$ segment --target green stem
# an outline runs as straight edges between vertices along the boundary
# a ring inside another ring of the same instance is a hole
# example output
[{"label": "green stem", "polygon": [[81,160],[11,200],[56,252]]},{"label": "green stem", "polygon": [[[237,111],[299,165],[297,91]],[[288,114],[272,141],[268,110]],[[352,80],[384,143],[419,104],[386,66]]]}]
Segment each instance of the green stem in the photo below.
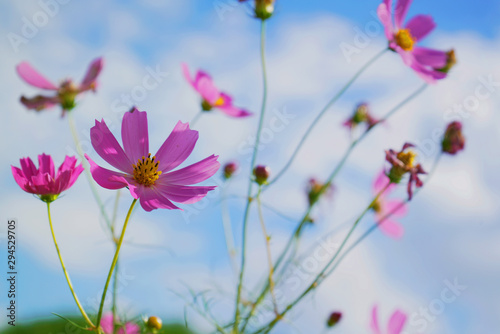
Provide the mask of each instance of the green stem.
[{"label": "green stem", "polygon": [[221,189],[221,202],[222,220],[223,226],[226,245],[230,261],[234,273],[236,276],[237,270],[236,255],[236,251],[234,239],[234,235],[232,230],[231,219],[226,200],[226,189],[229,185],[230,180],[229,178]]},{"label": "green stem", "polygon": [[55,247],[62,267],[65,277],[74,299],[83,317],[88,324],[94,329],[94,325],[84,310],[75,292],[70,279],[69,275],[67,271],[59,249],[54,231],[51,216],[50,208],[50,204],[51,203],[47,202],[47,210],[49,223]]},{"label": "green stem", "polygon": [[233,328],[233,332],[237,334],[240,315],[240,308],[239,308],[241,297],[245,267],[246,253],[246,241],[247,225],[252,197],[253,184],[252,175],[256,162],[257,156],[266,108],[268,90],[266,65],[265,56],[265,20],[261,20],[260,52],[262,68],[263,92],[263,96],[260,117],[256,135],[255,144],[254,146],[250,169],[250,178],[247,195],[247,202],[245,210],[242,231],[241,266],[239,276],[237,291],[235,310],[235,316]]},{"label": "green stem", "polygon": [[194,126],[198,121],[204,112],[202,111],[201,111],[197,113],[189,123],[190,126]]},{"label": "green stem", "polygon": [[115,253],[108,275],[104,288],[101,300],[97,318],[96,327],[99,329],[101,319],[103,311],[104,304],[108,287],[116,265],[118,261],[119,254],[124,237],[125,233],[132,211],[138,199],[134,199],[129,209],[126,217],[124,223],[120,237],[117,244]]},{"label": "green stem", "polygon": [[289,168],[295,159],[300,150],[308,137],[324,115],[337,101],[365,70],[384,54],[388,49],[384,49],[367,62],[341,89],[327,104],[320,112],[314,120],[306,131],[292,155],[288,161],[278,174],[269,182],[266,188],[277,181]]},{"label": "green stem", "polygon": [[100,197],[90,171],[90,166],[84,156],[83,150],[82,150],[76,126],[73,115],[73,111],[68,111],[67,116],[71,133],[76,147],[77,152],[84,167],[86,176],[90,186],[93,195],[100,209],[100,211],[106,222],[108,226],[112,226],[110,220],[105,210],[104,205]]}]

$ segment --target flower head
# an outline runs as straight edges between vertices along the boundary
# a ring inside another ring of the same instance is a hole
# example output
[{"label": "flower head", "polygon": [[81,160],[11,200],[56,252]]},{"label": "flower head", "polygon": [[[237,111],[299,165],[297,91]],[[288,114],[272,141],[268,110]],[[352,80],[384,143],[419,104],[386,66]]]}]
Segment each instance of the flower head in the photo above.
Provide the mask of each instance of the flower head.
[{"label": "flower head", "polygon": [[369,130],[379,122],[378,120],[371,116],[370,111],[369,105],[366,103],[359,103],[356,107],[352,116],[343,123],[344,126],[352,130],[359,125],[366,122],[367,127],[367,131]]},{"label": "flower head", "polygon": [[398,334],[402,333],[402,331],[407,320],[407,315],[400,310],[396,310],[392,315],[389,320],[387,324],[387,330],[381,332],[378,319],[378,307],[375,305],[372,310],[371,324],[370,325],[372,330],[374,334],[384,334],[382,333],[391,334]]},{"label": "flower head", "polygon": [[75,106],[75,100],[78,94],[91,90],[95,92],[97,85],[97,78],[101,71],[103,66],[103,58],[96,58],[90,65],[84,78],[80,84],[76,84],[70,79],[63,80],[60,85],[56,86],[35,70],[29,63],[25,62],[20,63],[16,68],[18,75],[27,83],[35,87],[54,92],[54,94],[48,95],[36,95],[35,97],[29,98],[22,96],[20,100],[23,105],[29,109],[40,111],[52,107],[59,104],[63,110],[63,116],[65,111],[72,110]]},{"label": "flower head", "polygon": [[412,1],[408,0],[398,0],[394,12],[392,8],[392,0],[385,0],[378,6],[377,13],[379,18],[383,24],[386,36],[389,42],[389,47],[396,52],[402,57],[404,63],[411,68],[422,78],[429,83],[435,83],[435,81],[446,77],[446,72],[437,70],[446,66],[448,59],[447,53],[442,51],[421,47],[416,44],[426,37],[436,26],[431,16],[425,15],[418,15],[412,18],[403,26],[404,21]]},{"label": "flower head", "polygon": [[162,327],[162,321],[159,317],[155,316],[150,316],[147,320],[146,325],[148,328],[154,331],[160,330]]},{"label": "flower head", "polygon": [[[120,324],[120,320],[118,318],[116,319],[117,325],[117,334],[140,334],[140,327],[136,324],[131,322],[127,322],[124,324]],[[113,313],[107,313],[102,317],[101,324],[102,331],[106,334],[111,334],[115,333],[114,328]]]},{"label": "flower head", "polygon": [[[376,220],[381,231],[390,237],[397,239],[402,237],[404,232],[403,226],[397,221],[392,219],[392,217],[396,217],[396,218],[405,216],[407,211],[407,207],[402,200],[389,200],[386,198],[390,192],[394,190],[395,186],[386,174],[384,170],[382,170],[373,183],[373,194],[378,195],[385,187],[386,189],[372,204],[371,208],[375,213]],[[386,216],[390,213],[390,217]]]},{"label": "flower head", "polygon": [[134,198],[139,199],[144,210],[149,211],[160,208],[171,209],[180,209],[171,202],[187,204],[195,203],[205,197],[207,193],[216,188],[212,186],[190,186],[207,179],[216,173],[220,166],[217,156],[213,155],[189,166],[173,171],[177,167],[187,159],[193,150],[198,138],[198,132],[190,129],[188,123],[178,122],[172,132],[154,156],[150,152],[148,134],[147,113],[135,109],[131,112],[127,112],[123,117],[121,135],[123,144],[122,148],[103,120],[95,122],[95,126],[91,128],[91,141],[94,148],[101,158],[120,171],[108,170],[97,165],[90,157],[86,155],[91,167],[92,176],[98,184],[107,189],[118,189],[127,187]]},{"label": "flower head", "polygon": [[418,188],[422,187],[423,183],[417,175],[426,173],[420,164],[415,164],[416,153],[410,148],[415,146],[409,143],[405,143],[401,151],[397,152],[391,149],[386,151],[386,159],[392,166],[389,172],[388,176],[392,183],[398,184],[405,174],[409,173],[410,177],[408,183],[408,190],[409,200],[411,200],[413,193],[413,184]]},{"label": "flower head", "polygon": [[270,167],[262,165],[259,165],[254,168],[253,173],[255,180],[256,184],[262,185],[266,184],[269,177],[271,173],[271,171]]},{"label": "flower head", "polygon": [[226,179],[226,180],[232,177],[237,171],[239,167],[237,162],[232,161],[224,165],[223,172],[224,170],[224,179]]},{"label": "flower head", "polygon": [[37,195],[43,201],[49,203],[53,201],[64,191],[68,189],[74,184],[83,170],[82,164],[76,165],[77,161],[75,157],[66,157],[64,161],[58,169],[56,174],[53,161],[50,155],[42,154],[38,156],[39,168],[37,169],[30,157],[20,159],[21,168],[11,166],[13,176],[17,184],[26,192]]},{"label": "flower head", "polygon": [[251,113],[243,109],[234,106],[233,104],[232,97],[223,92],[220,92],[213,82],[212,78],[206,73],[202,71],[198,71],[194,79],[191,78],[188,66],[182,63],[182,67],[185,78],[188,82],[201,96],[202,100],[201,105],[203,111],[210,111],[213,109],[217,109],[231,117],[246,117],[252,114]]},{"label": "flower head", "polygon": [[442,142],[442,151],[451,155],[454,155],[465,148],[465,138],[462,133],[462,125],[459,121],[454,121],[449,124],[446,129]]}]

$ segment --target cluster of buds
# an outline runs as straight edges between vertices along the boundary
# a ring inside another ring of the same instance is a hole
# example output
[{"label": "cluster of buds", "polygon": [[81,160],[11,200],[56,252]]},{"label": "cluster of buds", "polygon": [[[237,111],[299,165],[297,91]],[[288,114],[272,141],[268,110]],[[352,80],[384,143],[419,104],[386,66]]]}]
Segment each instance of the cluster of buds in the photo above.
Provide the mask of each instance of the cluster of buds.
[{"label": "cluster of buds", "polygon": [[313,178],[311,178],[308,183],[307,191],[308,199],[309,206],[313,206],[320,198],[325,192],[330,192],[330,194],[332,189],[333,189],[331,185],[327,184],[320,183],[317,179]]},{"label": "cluster of buds", "polygon": [[386,159],[392,166],[388,175],[387,175],[392,183],[398,184],[405,174],[410,174],[407,191],[409,196],[409,200],[412,200],[413,190],[413,184],[418,188],[422,187],[423,183],[419,177],[420,174],[426,174],[421,165],[419,164],[415,164],[416,153],[410,148],[415,146],[409,143],[405,143],[402,149],[398,152],[391,149],[386,151]]},{"label": "cluster of buds", "polygon": [[[265,20],[269,18],[273,15],[274,11],[274,6],[275,0],[255,0],[254,4],[254,8],[255,16],[261,20]],[[247,0],[239,0],[239,2],[247,2]]]},{"label": "cluster of buds", "polygon": [[255,182],[261,186],[268,183],[267,182],[267,181],[271,173],[270,167],[262,165],[259,165],[254,168],[253,173],[254,178]]},{"label": "cluster of buds", "polygon": [[352,130],[359,125],[365,123],[367,126],[367,132],[380,121],[371,116],[370,111],[369,105],[366,103],[359,103],[356,107],[352,116],[343,123],[343,127],[344,126]]},{"label": "cluster of buds", "polygon": [[452,155],[454,155],[465,148],[465,138],[462,133],[462,125],[459,121],[454,121],[447,126],[442,142],[442,152]]},{"label": "cluster of buds", "polygon": [[237,162],[230,162],[226,164],[225,165],[223,168],[223,176],[225,180],[227,180],[229,179],[237,172],[238,168],[239,167]]}]

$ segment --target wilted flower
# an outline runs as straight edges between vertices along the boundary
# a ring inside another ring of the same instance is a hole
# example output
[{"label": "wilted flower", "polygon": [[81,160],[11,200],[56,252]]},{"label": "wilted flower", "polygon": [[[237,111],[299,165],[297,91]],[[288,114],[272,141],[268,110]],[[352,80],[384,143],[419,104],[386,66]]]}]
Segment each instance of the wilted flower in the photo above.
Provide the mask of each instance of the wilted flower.
[{"label": "wilted flower", "polygon": [[253,174],[255,178],[255,182],[259,184],[260,185],[266,184],[271,172],[270,168],[267,166],[259,165],[254,168],[253,173]]},{"label": "wilted flower", "polygon": [[95,122],[95,126],[91,128],[91,141],[94,148],[101,157],[120,172],[112,171],[98,166],[89,156],[85,155],[91,166],[92,176],[98,184],[107,189],[118,189],[127,187],[134,198],[139,199],[144,210],[149,211],[160,208],[171,209],[180,209],[171,201],[186,204],[194,203],[204,198],[207,193],[215,188],[215,186],[189,186],[203,181],[215,174],[219,168],[218,156],[213,155],[198,162],[178,170],[172,171],[189,157],[194,148],[199,135],[197,131],[191,130],[188,123],[178,122],[172,132],[154,156],[151,155],[149,148],[147,113],[136,110],[125,113],[122,123],[122,133],[123,149],[120,145],[103,120]]},{"label": "wilted flower", "polygon": [[408,189],[407,189],[410,201],[412,199],[413,191],[413,183],[417,188],[422,187],[423,183],[417,175],[426,173],[420,164],[415,164],[416,153],[410,148],[415,146],[406,142],[401,151],[397,152],[391,149],[391,150],[386,151],[386,159],[392,166],[389,172],[388,176],[392,183],[399,183],[405,174],[409,173],[410,177],[408,183]]},{"label": "wilted flower", "polygon": [[[387,189],[373,202],[371,207],[375,214],[376,220],[381,231],[390,237],[398,239],[403,236],[404,230],[403,226],[398,222],[390,218],[393,217],[402,217],[406,215],[407,211],[407,207],[402,200],[387,200],[386,198],[389,193],[393,191],[396,185],[391,182],[383,169],[373,183],[373,191],[376,196],[385,188]],[[390,213],[392,217],[385,217]]]},{"label": "wilted flower", "polygon": [[[127,322],[124,324],[120,324],[120,320],[118,318],[116,319],[117,325],[117,334],[140,334],[140,327],[136,324],[131,322]],[[101,322],[101,327],[105,334],[115,334],[114,328],[113,313],[108,313],[103,316]]]},{"label": "wilted flower", "polygon": [[322,183],[320,183],[317,179],[313,178],[311,178],[308,183],[307,192],[309,205],[311,206],[315,204],[324,193],[327,192],[331,193],[333,189],[334,188],[330,185],[326,185]]},{"label": "wilted flower", "polygon": [[342,317],[342,313],[340,312],[332,312],[328,318],[327,323],[327,327],[332,327],[339,323]]},{"label": "wilted flower", "polygon": [[352,130],[357,126],[363,123],[367,123],[367,130],[371,129],[374,126],[380,121],[371,116],[369,106],[367,103],[360,103],[356,107],[352,116],[343,123],[343,127],[344,126]]},{"label": "wilted flower", "polygon": [[[422,78],[429,83],[433,83],[437,80],[442,79],[446,77],[446,72],[437,70],[446,66],[448,59],[447,53],[442,51],[416,46],[416,44],[429,34],[436,26],[431,16],[425,15],[417,15],[408,21],[403,28],[403,22],[406,16],[412,1],[404,0],[398,0],[394,13],[392,10],[392,0],[385,0],[379,6],[377,10],[378,16],[384,27],[386,36],[389,42],[389,47],[396,52],[402,57],[404,63],[411,68]],[[394,25],[393,22],[393,13],[394,15]]]},{"label": "wilted flower", "polygon": [[405,324],[407,320],[407,315],[400,310],[396,310],[392,315],[389,320],[387,324],[387,331],[381,331],[379,324],[378,317],[378,307],[375,305],[372,310],[371,327],[374,334],[381,334],[385,333],[388,334],[398,334],[402,333]]},{"label": "wilted flower", "polygon": [[37,169],[32,161],[29,157],[20,159],[21,169],[11,165],[13,176],[17,184],[26,192],[37,195],[43,201],[49,203],[53,201],[64,191],[68,189],[74,184],[83,170],[82,164],[76,165],[77,161],[75,157],[70,157],[66,156],[64,161],[55,173],[54,165],[51,155],[42,154],[38,156],[39,168]]},{"label": "wilted flower", "polygon": [[227,179],[231,178],[238,169],[238,163],[233,161],[226,164],[223,169],[224,171],[224,178]]},{"label": "wilted flower", "polygon": [[103,67],[103,58],[96,58],[90,65],[84,78],[80,84],[76,84],[70,79],[66,79],[58,86],[56,86],[35,70],[29,63],[25,62],[20,63],[16,68],[18,75],[27,83],[35,87],[50,91],[54,91],[56,93],[48,96],[44,95],[37,95],[33,98],[21,97],[21,103],[29,109],[40,111],[52,107],[59,104],[63,110],[63,117],[65,111],[72,110],[75,106],[75,100],[77,95],[90,90],[95,91],[97,86],[97,78]]},{"label": "wilted flower", "polygon": [[[274,11],[274,6],[275,0],[254,0],[254,4],[255,16],[261,20],[265,20],[269,18],[273,15]],[[247,0],[239,0],[239,2],[247,2]]]},{"label": "wilted flower", "polygon": [[449,124],[446,129],[442,142],[442,151],[449,154],[454,155],[465,148],[465,138],[462,133],[462,125],[459,121],[454,121]]},{"label": "wilted flower", "polygon": [[194,79],[191,78],[188,66],[182,63],[182,67],[185,78],[192,87],[201,95],[202,99],[201,105],[203,111],[210,111],[215,108],[232,117],[246,117],[252,114],[251,113],[243,109],[234,106],[232,99],[228,94],[219,91],[217,87],[215,86],[211,77],[206,73],[202,71],[198,71]]}]

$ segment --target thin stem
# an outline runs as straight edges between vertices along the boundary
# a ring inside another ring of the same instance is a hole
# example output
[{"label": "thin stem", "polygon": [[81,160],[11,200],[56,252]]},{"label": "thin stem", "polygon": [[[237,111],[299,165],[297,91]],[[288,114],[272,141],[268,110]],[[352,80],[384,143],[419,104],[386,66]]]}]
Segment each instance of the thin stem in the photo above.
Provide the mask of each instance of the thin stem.
[{"label": "thin stem", "polygon": [[231,266],[236,276],[237,270],[236,255],[236,251],[234,239],[234,235],[232,230],[231,219],[226,200],[227,200],[226,195],[226,189],[229,185],[230,180],[229,178],[221,189],[221,196],[220,203],[221,201],[222,220],[223,226],[226,245],[231,265]]},{"label": "thin stem", "polygon": [[256,196],[259,218],[266,246],[266,250],[269,269],[268,279],[269,289],[273,303],[274,307],[275,313],[278,314],[278,309],[277,300],[274,291],[274,286],[275,286],[273,277],[274,275],[274,269],[273,265],[271,249],[270,240],[270,236],[267,232],[265,224],[264,217],[262,211],[262,207],[260,195],[262,187],[259,187],[259,191]]},{"label": "thin stem", "polygon": [[88,324],[94,329],[94,325],[84,310],[75,292],[70,279],[69,275],[67,271],[59,249],[54,231],[51,216],[50,208],[50,204],[51,203],[47,202],[47,210],[49,223],[55,247],[62,267],[65,277],[74,299],[83,317]]},{"label": "thin stem", "polygon": [[341,89],[326,105],[320,112],[314,120],[306,131],[292,155],[288,161],[278,174],[268,184],[266,188],[277,181],[289,168],[295,159],[300,150],[304,144],[306,140],[312,132],[315,127],[319,122],[323,116],[337,101],[365,70],[384,54],[388,49],[384,49],[367,62]]},{"label": "thin stem", "polygon": [[132,211],[138,199],[134,199],[129,209],[126,217],[124,223],[120,237],[117,244],[115,253],[108,275],[104,288],[102,296],[98,313],[96,326],[99,328],[103,310],[105,300],[108,287],[116,265],[118,260],[119,254],[124,237],[125,233]]},{"label": "thin stem", "polygon": [[189,123],[190,126],[194,126],[200,118],[204,112],[203,111],[199,111],[193,118]]},{"label": "thin stem", "polygon": [[90,171],[90,166],[84,156],[83,150],[82,150],[76,126],[73,115],[73,111],[69,111],[67,114],[68,121],[71,132],[76,148],[77,152],[82,163],[84,167],[86,176],[90,186],[94,198],[100,209],[100,211],[106,222],[108,226],[112,226],[110,220],[106,212],[103,202],[100,197]]},{"label": "thin stem", "polygon": [[304,292],[290,304],[267,325],[263,327],[254,333],[268,333],[287,313],[311,291],[315,289],[319,286],[321,280],[325,278],[325,273],[338,256],[345,246],[347,242],[363,217],[372,209],[373,205],[379,198],[387,189],[391,184],[390,181],[374,198],[370,203],[363,211],[360,215],[356,220],[339,247],[333,256],[328,262],[317,276]]},{"label": "thin stem", "polygon": [[[119,265],[119,261],[117,261],[115,268],[114,276],[113,280],[112,301],[113,328],[113,334],[117,334],[116,333],[118,329],[117,322],[118,317],[117,316],[117,293],[118,285]],[[121,189],[116,190],[115,202],[114,203],[112,219],[110,227],[110,231],[112,235],[112,239],[116,248],[117,240],[114,233],[115,229],[116,220],[117,216]]]},{"label": "thin stem", "polygon": [[266,63],[265,58],[265,20],[261,20],[260,52],[262,68],[263,92],[263,96],[260,116],[252,157],[250,168],[250,177],[247,195],[247,202],[245,210],[242,231],[241,265],[237,290],[235,316],[233,330],[236,334],[238,331],[238,327],[240,315],[240,308],[239,308],[241,297],[245,267],[246,253],[246,244],[247,224],[249,216],[250,207],[252,200],[252,194],[253,186],[252,173],[256,163],[258,148],[260,144],[260,139],[263,126],[266,108],[268,91]]}]

